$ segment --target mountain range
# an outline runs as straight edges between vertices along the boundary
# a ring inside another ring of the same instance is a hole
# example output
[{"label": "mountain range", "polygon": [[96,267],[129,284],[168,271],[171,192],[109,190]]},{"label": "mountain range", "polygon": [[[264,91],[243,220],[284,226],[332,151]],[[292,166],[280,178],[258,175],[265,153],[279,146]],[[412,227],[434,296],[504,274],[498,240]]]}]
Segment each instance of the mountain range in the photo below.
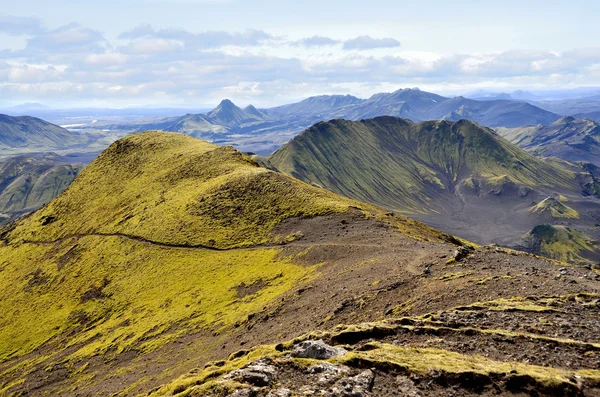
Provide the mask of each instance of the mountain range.
[{"label": "mountain range", "polygon": [[[522,247],[522,237],[538,225],[547,223],[572,227],[599,238],[596,222],[600,217],[600,202],[595,196],[596,176],[588,169],[572,164],[565,164],[536,157],[505,140],[493,130],[468,120],[415,122],[390,116],[358,121],[336,120],[319,123],[297,136],[266,159],[268,166],[306,182],[358,200],[367,202],[414,217],[442,230],[482,244],[495,243]],[[551,256],[564,260],[578,259],[599,260],[600,252],[596,249],[582,250],[576,245],[572,253],[564,245],[563,252],[556,252]]]},{"label": "mountain range", "polygon": [[510,129],[506,128],[498,128],[497,132],[508,140],[538,156],[549,157],[554,157],[573,162],[588,162],[600,167],[600,123],[587,119],[577,119],[566,116],[549,125],[540,125]]},{"label": "mountain range", "polygon": [[[0,395],[110,395],[258,397],[302,395],[356,396],[431,395],[485,395],[594,396],[599,390],[597,314],[600,275],[591,267],[564,267],[545,259],[497,247],[481,247],[365,203],[346,198],[263,167],[232,147],[221,147],[180,134],[147,131],[118,140],[83,170],[67,190],[41,209],[0,231]],[[360,122],[338,121],[313,127],[326,132],[322,138],[359,128],[366,142],[400,136],[418,149],[406,168],[429,179],[440,190],[463,181],[469,167],[481,174],[482,183],[496,183],[498,169],[489,162],[500,155],[530,160],[529,155],[475,123],[444,121],[417,124],[388,117]],[[569,190],[574,174],[533,158],[540,170],[517,164],[505,168],[523,186],[540,176]],[[337,147],[331,158],[333,168],[348,148]],[[549,202],[546,206],[570,216],[572,212]],[[480,161],[468,152],[481,149],[485,155]],[[426,207],[416,190],[412,202]],[[393,157],[382,151],[380,159]]]},{"label": "mountain range", "polygon": [[132,128],[136,131],[155,129],[183,133],[199,138],[222,144],[232,144],[243,150],[264,154],[268,154],[305,129],[318,122],[338,118],[357,120],[386,115],[406,118],[416,122],[425,120],[444,119],[455,121],[461,119],[468,119],[490,127],[517,127],[541,124],[550,124],[561,117],[525,102],[506,100],[493,100],[479,101],[462,97],[448,98],[416,89],[405,89],[390,93],[376,94],[366,100],[347,95],[317,96],[292,104],[266,109],[259,110],[250,105],[243,109],[238,107],[228,100],[224,100],[213,110],[205,114],[190,114],[180,117],[168,118],[157,123],[144,124],[136,126],[112,126],[111,128]]}]

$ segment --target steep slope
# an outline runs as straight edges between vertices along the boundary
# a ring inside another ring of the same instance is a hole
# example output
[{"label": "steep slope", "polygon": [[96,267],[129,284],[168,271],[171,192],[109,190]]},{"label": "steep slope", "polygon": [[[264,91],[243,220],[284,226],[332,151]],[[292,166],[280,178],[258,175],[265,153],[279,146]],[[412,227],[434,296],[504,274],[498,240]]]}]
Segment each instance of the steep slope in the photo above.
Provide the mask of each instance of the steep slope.
[{"label": "steep slope", "polygon": [[578,172],[555,163],[542,160],[511,144],[491,130],[465,120],[456,122],[438,121],[415,123],[397,118],[382,117],[358,122],[334,120],[311,127],[269,157],[268,161],[276,169],[305,181],[356,199],[376,204],[400,213],[411,214],[433,226],[480,243],[508,244],[538,224],[547,222],[546,216],[528,209],[548,197],[561,194],[568,199],[575,212],[586,213],[586,217],[562,219],[575,227],[591,227],[600,212],[600,201],[586,198],[589,184],[582,169]]},{"label": "steep slope", "polygon": [[30,151],[40,151],[52,149],[66,148],[80,144],[84,144],[89,140],[83,136],[37,118],[27,116],[13,117],[0,114],[0,152],[10,152],[11,149],[27,149]]},{"label": "steep slope", "polygon": [[31,157],[19,156],[0,162],[0,225],[24,213],[34,210],[49,202],[67,188],[81,169],[80,165],[61,164],[54,161],[53,157],[49,155],[40,160]]},{"label": "steep slope", "polygon": [[331,189],[342,194],[359,199],[373,202],[398,211],[442,210],[433,200],[438,196],[453,192],[460,182],[474,175],[494,184],[494,177],[506,177],[517,183],[528,186],[544,185],[549,186],[574,187],[571,174],[567,171],[548,164],[516,148],[489,130],[467,121],[452,123],[448,121],[415,123],[402,119],[387,116],[358,122],[335,120],[313,126],[269,157],[269,162],[278,169],[293,176]]},{"label": "steep slope", "polygon": [[585,119],[576,119],[572,117],[564,117],[549,125],[541,125],[513,129],[499,128],[498,133],[516,145],[531,152],[536,155],[547,157],[551,156],[574,162],[589,162],[600,166],[600,124],[594,121]]},{"label": "steep slope", "polygon": [[[179,134],[147,132],[119,140],[88,166],[62,195],[37,212],[3,230],[0,242],[0,395],[197,395],[244,393],[264,397],[269,393],[270,377],[233,375],[221,389],[216,377],[265,354],[283,361],[300,340],[317,337],[353,350],[333,362],[353,374],[363,364],[376,369],[373,387],[381,388],[403,368],[425,378],[423,384],[451,386],[459,394],[470,393],[474,369],[480,385],[495,384],[495,392],[507,395],[528,391],[544,395],[566,391],[592,396],[596,390],[597,335],[590,331],[594,329],[597,284],[593,270],[574,268],[561,278],[553,278],[557,265],[531,256],[490,248],[473,248],[452,237],[415,222],[317,188],[263,168],[230,147],[220,147]],[[281,381],[316,384],[302,366],[323,363],[304,359],[274,368]],[[572,325],[559,323],[576,318],[577,341],[566,340]],[[392,396],[398,388],[369,390],[365,395]],[[530,337],[536,324],[549,336]],[[544,324],[535,314],[550,307]],[[366,339],[376,339],[381,346],[365,345]],[[501,317],[510,310],[519,317]],[[478,357],[482,345],[488,358]]]},{"label": "steep slope", "polygon": [[529,252],[554,258],[565,261],[577,263],[581,262],[586,263],[591,259],[595,259],[598,243],[591,237],[580,231],[566,227],[547,224],[543,224],[535,227],[523,237],[523,248]]}]

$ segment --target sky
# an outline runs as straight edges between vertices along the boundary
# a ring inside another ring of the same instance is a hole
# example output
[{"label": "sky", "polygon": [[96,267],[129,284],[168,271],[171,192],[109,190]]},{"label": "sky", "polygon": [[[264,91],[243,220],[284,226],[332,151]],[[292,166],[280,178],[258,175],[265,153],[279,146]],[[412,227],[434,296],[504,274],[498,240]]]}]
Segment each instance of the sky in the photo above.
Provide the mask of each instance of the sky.
[{"label": "sky", "polygon": [[453,0],[286,1],[276,0],[77,0],[1,0],[0,15],[0,106],[34,102],[53,107],[212,107],[226,97],[243,106],[250,104],[265,107],[288,103],[314,95],[344,93],[366,98],[375,93],[415,87],[442,94],[457,94],[481,91],[508,92],[520,89],[538,91],[600,86],[600,45],[597,32],[597,17],[600,13],[600,2],[596,0],[545,1],[531,0]]}]

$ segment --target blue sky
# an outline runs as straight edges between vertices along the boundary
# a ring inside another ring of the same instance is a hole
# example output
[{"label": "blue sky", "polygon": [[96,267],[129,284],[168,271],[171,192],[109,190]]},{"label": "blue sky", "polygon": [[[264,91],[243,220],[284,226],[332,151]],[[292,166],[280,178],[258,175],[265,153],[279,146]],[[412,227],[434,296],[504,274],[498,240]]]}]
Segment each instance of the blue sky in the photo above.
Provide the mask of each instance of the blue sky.
[{"label": "blue sky", "polygon": [[225,96],[242,105],[270,106],[318,94],[346,93],[365,97],[377,92],[412,86],[449,95],[479,90],[510,91],[517,89],[544,90],[600,85],[600,43],[597,38],[597,17],[600,13],[600,1],[466,1],[325,1],[306,0],[301,2],[222,0],[131,0],[79,1],[55,0],[51,2],[28,0],[9,2],[4,0],[0,15],[0,104],[13,104],[30,101],[56,106],[212,106]]}]

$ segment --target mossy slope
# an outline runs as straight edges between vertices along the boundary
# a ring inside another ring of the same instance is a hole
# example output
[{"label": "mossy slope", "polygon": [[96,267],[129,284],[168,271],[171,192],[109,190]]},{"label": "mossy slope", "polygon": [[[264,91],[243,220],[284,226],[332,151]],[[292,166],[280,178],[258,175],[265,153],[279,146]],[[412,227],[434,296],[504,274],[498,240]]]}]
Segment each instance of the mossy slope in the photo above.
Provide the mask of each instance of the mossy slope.
[{"label": "mossy slope", "polygon": [[20,222],[10,234],[10,240],[41,241],[52,241],[69,236],[93,234],[125,234],[165,244],[227,248],[269,243],[271,229],[281,220],[296,216],[311,216],[345,210],[351,205],[361,205],[352,201],[262,168],[232,147],[220,147],[180,134],[148,132],[130,136],[113,144],[82,172],[65,193],[34,215]]},{"label": "mossy slope", "polygon": [[317,124],[304,132],[269,157],[269,162],[280,171],[347,196],[404,212],[417,212],[440,209],[440,201],[452,194],[456,185],[463,180],[473,176],[486,178],[507,177],[521,185],[533,187],[538,186],[548,186],[577,189],[571,172],[538,159],[508,142],[489,129],[465,120],[455,122],[437,121],[414,123],[404,119],[389,117],[380,117],[372,119],[359,121],[334,120]]},{"label": "mossy slope", "polygon": [[[312,277],[315,267],[293,264],[293,257],[283,255],[273,228],[286,218],[301,216],[305,217],[351,211],[357,214],[362,209],[377,216],[375,209],[262,168],[232,148],[215,146],[181,134],[149,132],[132,135],[115,143],[82,172],[64,193],[42,209],[2,231],[0,243],[0,325],[0,379],[13,380],[39,366],[55,362],[85,362],[95,356],[111,357],[125,351],[149,352],[185,333],[204,329],[217,330],[243,320],[295,285]],[[260,285],[256,292],[240,297],[237,288],[241,285]],[[43,346],[46,353],[34,356],[24,356]],[[10,388],[3,380],[0,384],[0,394]]]},{"label": "mossy slope", "polygon": [[538,214],[547,216],[553,218],[561,218],[576,219],[580,217],[579,213],[570,207],[562,203],[558,200],[554,198],[550,197],[543,200],[539,203],[533,206],[529,210],[530,212]]},{"label": "mossy slope", "polygon": [[559,260],[567,262],[588,262],[588,258],[593,257],[597,251],[597,242],[585,233],[575,229],[563,226],[543,224],[537,226],[528,233],[524,238],[527,251]]}]

